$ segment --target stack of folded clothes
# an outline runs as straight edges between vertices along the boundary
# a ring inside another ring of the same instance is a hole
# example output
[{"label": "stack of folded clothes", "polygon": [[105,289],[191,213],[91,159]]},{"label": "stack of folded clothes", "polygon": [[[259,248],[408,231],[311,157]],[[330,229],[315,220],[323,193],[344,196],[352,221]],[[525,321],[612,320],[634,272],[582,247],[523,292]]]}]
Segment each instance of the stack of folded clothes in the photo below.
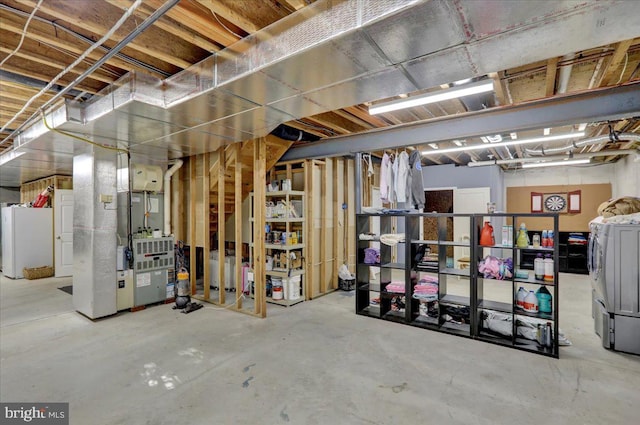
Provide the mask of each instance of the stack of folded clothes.
[{"label": "stack of folded clothes", "polygon": [[427,301],[436,301],[438,298],[438,283],[437,278],[428,276],[421,279],[414,287],[414,292],[412,298]]},{"label": "stack of folded clothes", "polygon": [[386,289],[387,292],[398,293],[405,293],[405,286],[404,282],[394,281],[387,284]]}]

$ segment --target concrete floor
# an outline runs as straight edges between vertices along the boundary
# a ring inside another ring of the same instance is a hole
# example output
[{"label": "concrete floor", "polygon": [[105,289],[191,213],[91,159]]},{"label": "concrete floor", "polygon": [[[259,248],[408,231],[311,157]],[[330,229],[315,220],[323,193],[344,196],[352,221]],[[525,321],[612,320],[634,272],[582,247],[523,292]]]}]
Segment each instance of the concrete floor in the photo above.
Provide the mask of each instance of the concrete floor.
[{"label": "concrete floor", "polygon": [[590,286],[585,276],[561,275],[560,325],[574,346],[561,348],[561,358],[557,360],[472,340],[354,315],[354,294],[339,292],[288,309],[270,305],[266,321],[210,307],[185,315],[162,305],[93,322],[73,311],[72,297],[56,288],[70,284],[70,279],[13,280],[0,277],[0,397],[1,401],[70,402],[71,425],[140,424],[399,424],[416,423],[449,424],[637,424],[640,401],[640,357],[603,350],[593,328],[590,312]]}]

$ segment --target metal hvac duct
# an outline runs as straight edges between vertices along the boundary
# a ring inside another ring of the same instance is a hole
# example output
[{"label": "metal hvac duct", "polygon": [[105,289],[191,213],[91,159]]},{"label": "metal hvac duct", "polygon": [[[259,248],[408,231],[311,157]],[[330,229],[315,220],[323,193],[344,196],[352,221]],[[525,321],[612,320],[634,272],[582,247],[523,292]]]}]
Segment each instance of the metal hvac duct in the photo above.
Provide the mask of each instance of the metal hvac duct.
[{"label": "metal hvac duct", "polygon": [[[77,106],[82,112],[81,124],[64,123],[61,128],[126,147],[133,152],[156,153],[158,161],[211,151],[223,145],[266,135],[280,124],[294,119],[471,77],[640,36],[640,17],[633,2],[604,3],[591,1],[525,2],[507,9],[502,1],[475,2],[408,0],[320,0],[242,40],[164,81],[136,74],[125,76],[86,106]],[[52,149],[56,149],[47,131],[33,131]],[[34,142],[19,136],[19,148]],[[573,29],[598,27],[598,31],[579,31]],[[512,46],[528,46],[525,51]],[[43,123],[37,122],[30,126],[40,127]]]}]

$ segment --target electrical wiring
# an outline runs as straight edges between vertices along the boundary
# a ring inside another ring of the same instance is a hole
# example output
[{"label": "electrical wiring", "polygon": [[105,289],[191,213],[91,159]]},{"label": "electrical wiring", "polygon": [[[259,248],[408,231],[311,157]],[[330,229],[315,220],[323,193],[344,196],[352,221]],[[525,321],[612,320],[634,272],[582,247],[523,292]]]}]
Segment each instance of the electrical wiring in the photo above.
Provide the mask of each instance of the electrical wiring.
[{"label": "electrical wiring", "polygon": [[[119,52],[115,56],[130,64],[143,68],[150,72],[169,77],[171,74],[153,66]],[[34,16],[35,20],[52,26],[57,30],[63,31],[80,40],[89,44],[93,43],[93,40],[69,29],[61,25],[56,22],[45,19],[38,16]],[[0,4],[0,9],[22,16],[27,16],[27,13],[4,4]],[[40,43],[49,47],[62,51],[63,50],[58,49],[50,44],[43,41],[37,41]],[[99,46],[100,51],[108,52],[110,49],[104,46]]]},{"label": "electrical wiring", "polygon": [[226,30],[233,35],[239,38],[239,39],[243,39],[244,37],[236,33],[223,24],[218,18],[216,13],[214,12],[212,12],[213,15],[217,22]]},{"label": "electrical wiring", "polygon": [[14,55],[18,52],[22,45],[26,36],[27,30],[30,23],[35,14],[38,10],[42,4],[43,0],[39,0],[38,2],[29,16],[22,31],[21,37],[19,42],[16,48],[7,56],[0,63],[0,68]]},{"label": "electrical wiring", "polygon": [[0,130],[0,132],[5,130],[11,124],[37,99],[49,90],[61,78],[80,63],[94,50],[103,44],[112,37],[112,35],[116,32],[141,4],[143,0],[136,0],[107,33],[92,45],[79,57],[70,65],[62,71],[55,77],[42,89],[28,100],[19,112],[12,117]]},{"label": "electrical wiring", "polygon": [[628,59],[629,55],[627,51],[625,54],[625,63],[623,69],[617,82],[616,81],[616,85],[620,83],[626,70],[628,63]]},{"label": "electrical wiring", "polygon": [[77,135],[53,128],[47,123],[46,116],[42,110],[43,122],[46,128],[52,131],[63,135],[101,148],[109,150],[113,150],[122,153],[129,153],[128,150],[110,146],[103,145],[92,141]]}]

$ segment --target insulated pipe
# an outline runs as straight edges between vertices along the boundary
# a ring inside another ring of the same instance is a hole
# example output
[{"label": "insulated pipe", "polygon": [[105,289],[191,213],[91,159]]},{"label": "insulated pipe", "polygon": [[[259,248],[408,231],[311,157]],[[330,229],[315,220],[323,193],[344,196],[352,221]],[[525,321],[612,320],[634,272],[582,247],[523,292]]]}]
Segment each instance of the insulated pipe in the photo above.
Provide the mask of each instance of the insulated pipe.
[{"label": "insulated pipe", "polygon": [[[541,149],[523,149],[524,153],[531,155],[541,155],[554,154],[581,147],[609,141],[610,139],[610,135],[602,135],[572,143],[561,147]],[[640,141],[640,135],[632,133],[621,133],[616,136],[619,140]]]},{"label": "insulated pipe", "polygon": [[177,159],[169,169],[165,172],[164,177],[164,227],[163,234],[167,236],[171,235],[171,178],[174,173],[183,165],[183,160]]},{"label": "insulated pipe", "polygon": [[639,153],[640,151],[633,149],[626,149],[624,150],[610,150],[591,153],[582,153],[571,155],[561,155],[538,157],[519,158],[509,159],[495,160],[472,162],[468,163],[467,167],[475,167],[496,165],[526,163],[533,162],[537,162],[543,159],[546,160],[556,160],[590,158],[598,156],[621,155],[627,155],[637,153]]}]

